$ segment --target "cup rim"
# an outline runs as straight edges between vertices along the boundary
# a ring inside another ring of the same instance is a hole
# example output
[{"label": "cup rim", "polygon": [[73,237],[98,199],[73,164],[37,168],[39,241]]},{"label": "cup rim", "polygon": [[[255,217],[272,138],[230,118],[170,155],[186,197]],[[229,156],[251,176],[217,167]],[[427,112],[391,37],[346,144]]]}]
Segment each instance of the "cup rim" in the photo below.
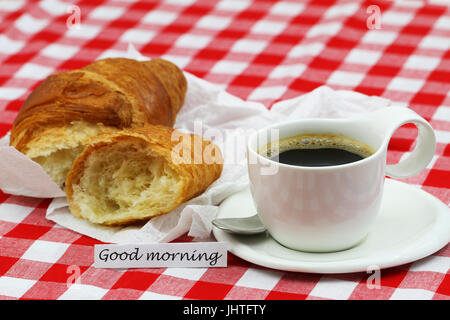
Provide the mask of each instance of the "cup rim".
[{"label": "cup rim", "polygon": [[[327,166],[311,167],[313,166],[300,166],[287,164],[278,162],[265,157],[260,154],[250,146],[252,142],[261,132],[287,125],[296,123],[307,122],[329,122],[342,121],[355,120],[353,119],[325,119],[315,118],[313,119],[303,119],[280,122],[274,124],[268,125],[258,130],[250,135],[247,144],[247,148],[248,152],[251,152],[264,161],[278,165],[281,167],[299,170],[318,171],[337,170],[341,169],[345,169],[361,165],[367,162],[371,161],[379,156],[386,148],[386,141],[389,140],[385,137],[381,144],[374,153],[367,157],[356,161],[344,164]],[[247,162],[249,158],[247,154]]]}]

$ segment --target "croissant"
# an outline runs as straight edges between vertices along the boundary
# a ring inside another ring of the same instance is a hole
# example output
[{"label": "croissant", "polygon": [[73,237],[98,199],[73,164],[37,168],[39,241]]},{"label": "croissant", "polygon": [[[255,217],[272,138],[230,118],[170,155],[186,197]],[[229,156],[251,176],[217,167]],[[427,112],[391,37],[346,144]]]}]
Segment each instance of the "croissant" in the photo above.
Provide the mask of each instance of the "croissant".
[{"label": "croissant", "polygon": [[196,135],[182,133],[166,126],[145,126],[145,127],[104,134],[92,138],[89,144],[75,161],[68,174],[65,185],[70,211],[76,217],[85,219],[93,223],[108,225],[121,225],[153,217],[170,212],[180,204],[205,191],[221,174],[223,159],[220,149],[214,144]]},{"label": "croissant", "polygon": [[28,97],[15,120],[11,131],[10,144],[33,160],[41,165],[57,184],[63,187],[66,176],[74,160],[84,149],[89,138],[104,133],[109,133],[126,128],[133,128],[151,124],[173,126],[177,113],[183,104],[187,87],[186,79],[180,69],[170,62],[160,59],[143,62],[122,58],[110,58],[97,61],[77,70],[55,73],[46,78]]}]

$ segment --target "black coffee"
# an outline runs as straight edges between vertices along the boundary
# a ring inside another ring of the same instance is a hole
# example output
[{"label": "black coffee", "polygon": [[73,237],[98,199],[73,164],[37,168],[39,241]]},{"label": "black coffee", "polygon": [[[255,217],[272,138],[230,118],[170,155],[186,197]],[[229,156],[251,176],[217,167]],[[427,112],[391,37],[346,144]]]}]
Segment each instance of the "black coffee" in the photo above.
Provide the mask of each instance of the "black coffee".
[{"label": "black coffee", "polygon": [[294,149],[285,151],[270,159],[286,164],[300,166],[316,167],[340,165],[357,161],[363,159],[361,155],[341,149],[327,148],[323,148],[319,149]]},{"label": "black coffee", "polygon": [[259,151],[260,154],[270,159],[284,164],[311,167],[317,167],[341,165],[361,160],[373,154],[374,150],[369,146],[363,143],[346,137],[329,135],[301,135],[288,138],[267,145]]}]

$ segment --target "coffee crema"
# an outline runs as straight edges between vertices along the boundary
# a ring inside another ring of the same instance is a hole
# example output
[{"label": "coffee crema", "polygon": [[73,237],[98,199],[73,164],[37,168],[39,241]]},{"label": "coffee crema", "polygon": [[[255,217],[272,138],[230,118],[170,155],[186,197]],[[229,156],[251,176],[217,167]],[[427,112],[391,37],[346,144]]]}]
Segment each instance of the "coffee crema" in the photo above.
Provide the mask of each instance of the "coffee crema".
[{"label": "coffee crema", "polygon": [[315,134],[304,134],[296,136],[282,139],[278,141],[270,143],[258,150],[259,154],[274,161],[285,164],[298,166],[315,167],[341,165],[361,160],[371,155],[375,152],[371,147],[364,143],[350,138],[335,135]]}]

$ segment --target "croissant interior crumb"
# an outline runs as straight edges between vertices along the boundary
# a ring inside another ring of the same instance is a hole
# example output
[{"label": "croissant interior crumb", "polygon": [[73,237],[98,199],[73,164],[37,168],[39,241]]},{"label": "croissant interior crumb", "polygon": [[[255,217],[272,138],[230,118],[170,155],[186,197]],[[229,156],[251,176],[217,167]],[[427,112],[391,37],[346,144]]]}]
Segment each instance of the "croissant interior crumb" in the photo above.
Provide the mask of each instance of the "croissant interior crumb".
[{"label": "croissant interior crumb", "polygon": [[73,185],[73,199],[80,209],[80,214],[91,222],[112,224],[123,221],[124,217],[132,217],[136,220],[147,218],[172,210],[176,205],[173,200],[178,198],[182,191],[182,182],[179,177],[164,158],[155,154],[147,147],[143,145],[145,141],[137,139],[135,141],[117,142],[98,148],[91,153],[84,165],[84,170],[78,184]]},{"label": "croissant interior crumb", "polygon": [[57,150],[51,153],[51,156],[40,156],[31,159],[40,164],[44,171],[63,189],[66,176],[75,158],[82,152],[83,148],[82,145],[74,148],[66,148]]},{"label": "croissant interior crumb", "polygon": [[71,167],[73,162],[79,154],[83,151],[84,147],[83,141],[104,132],[108,130],[108,128],[81,121],[77,121],[65,127],[49,128],[47,133],[39,136],[39,139],[30,142],[26,155],[34,161],[41,165],[44,170],[59,186],[63,188],[66,176]]}]

